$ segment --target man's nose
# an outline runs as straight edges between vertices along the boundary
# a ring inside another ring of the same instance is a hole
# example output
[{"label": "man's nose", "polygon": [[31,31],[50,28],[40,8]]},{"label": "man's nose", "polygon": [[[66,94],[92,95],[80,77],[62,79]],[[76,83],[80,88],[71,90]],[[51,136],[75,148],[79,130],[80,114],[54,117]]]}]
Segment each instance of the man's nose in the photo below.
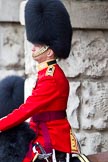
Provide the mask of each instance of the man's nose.
[{"label": "man's nose", "polygon": [[32,47],[32,52],[35,52],[35,46]]}]

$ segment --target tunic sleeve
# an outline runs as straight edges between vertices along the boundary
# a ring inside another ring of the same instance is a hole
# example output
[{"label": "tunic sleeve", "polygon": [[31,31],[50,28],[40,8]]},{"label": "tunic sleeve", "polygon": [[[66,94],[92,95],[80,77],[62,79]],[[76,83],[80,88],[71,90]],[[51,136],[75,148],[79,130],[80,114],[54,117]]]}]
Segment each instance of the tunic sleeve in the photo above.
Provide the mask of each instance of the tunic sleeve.
[{"label": "tunic sleeve", "polygon": [[46,79],[42,79],[42,80],[38,82],[36,87],[33,91],[31,96],[29,97],[28,98],[25,103],[20,106],[19,108],[14,110],[13,112],[6,116],[0,119],[0,131],[4,131],[13,127],[16,126],[24,121],[29,118],[36,113],[43,112],[47,106],[49,104],[57,97],[59,92],[58,93],[57,87],[55,81],[52,77],[50,77]]}]

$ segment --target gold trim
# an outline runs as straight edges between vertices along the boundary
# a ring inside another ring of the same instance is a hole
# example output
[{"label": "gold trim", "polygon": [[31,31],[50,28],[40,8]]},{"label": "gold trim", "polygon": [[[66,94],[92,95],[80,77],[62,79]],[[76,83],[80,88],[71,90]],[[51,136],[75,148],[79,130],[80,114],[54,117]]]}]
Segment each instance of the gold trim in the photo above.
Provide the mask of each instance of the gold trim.
[{"label": "gold trim", "polygon": [[[38,71],[43,70],[43,69],[48,67],[51,66],[51,65],[48,66],[48,62],[55,60],[56,59],[51,59],[46,61],[45,61],[41,63],[36,66],[37,70]],[[54,65],[56,64],[51,64]]]},{"label": "gold trim", "polygon": [[78,153],[76,154],[80,153],[77,140],[73,132],[71,131],[73,130],[70,130],[70,134],[71,148],[71,152],[74,153]]},{"label": "gold trim", "polygon": [[38,71],[42,70],[43,69],[48,67],[48,66],[47,62],[42,62],[44,63],[41,63],[37,65]]}]

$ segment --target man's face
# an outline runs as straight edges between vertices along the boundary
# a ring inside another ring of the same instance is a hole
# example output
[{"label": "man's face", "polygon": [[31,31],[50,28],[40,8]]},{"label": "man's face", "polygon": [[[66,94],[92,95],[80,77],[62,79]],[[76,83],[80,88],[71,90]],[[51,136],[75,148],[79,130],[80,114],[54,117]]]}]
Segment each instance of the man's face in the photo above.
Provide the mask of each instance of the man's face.
[{"label": "man's face", "polygon": [[33,59],[39,63],[44,62],[42,61],[46,61],[47,57],[47,52],[44,52],[44,53],[37,56],[36,55],[34,56],[35,53],[39,52],[39,50],[45,45],[35,44],[37,45],[33,45],[32,50],[32,55]]},{"label": "man's face", "polygon": [[36,44],[37,45],[33,45],[32,49],[32,53],[35,53],[39,51],[42,47],[42,45]]}]

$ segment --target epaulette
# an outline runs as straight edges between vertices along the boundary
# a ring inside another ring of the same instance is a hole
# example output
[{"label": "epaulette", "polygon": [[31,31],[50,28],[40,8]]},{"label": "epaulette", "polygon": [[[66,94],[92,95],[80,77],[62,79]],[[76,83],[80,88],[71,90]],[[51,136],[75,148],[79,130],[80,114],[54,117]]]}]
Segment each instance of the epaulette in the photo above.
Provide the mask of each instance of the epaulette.
[{"label": "epaulette", "polygon": [[50,65],[50,67],[49,65],[46,71],[46,74],[44,75],[49,76],[53,76],[54,75],[55,67],[54,65]]}]

